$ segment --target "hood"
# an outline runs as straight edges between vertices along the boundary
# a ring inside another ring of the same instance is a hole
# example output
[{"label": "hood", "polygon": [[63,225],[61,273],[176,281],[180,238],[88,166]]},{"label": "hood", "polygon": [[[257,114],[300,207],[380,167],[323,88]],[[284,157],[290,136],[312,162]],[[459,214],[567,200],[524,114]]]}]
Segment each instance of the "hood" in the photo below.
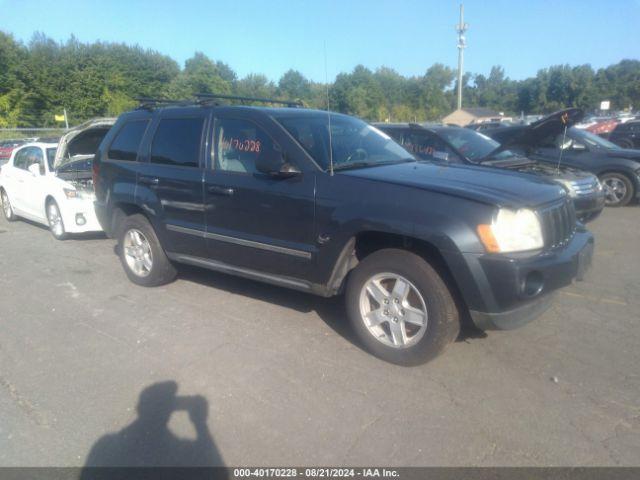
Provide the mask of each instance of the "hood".
[{"label": "hood", "polygon": [[487,156],[494,155],[499,152],[516,146],[523,147],[534,147],[542,140],[552,135],[556,135],[562,133],[565,128],[569,128],[579,122],[583,117],[584,113],[581,109],[572,108],[561,110],[528,125],[509,127],[487,131],[484,133],[502,144],[497,149]]},{"label": "hood", "polygon": [[593,174],[583,171],[564,166],[557,167],[543,162],[539,162],[522,156],[515,156],[511,158],[502,160],[490,160],[482,163],[484,165],[491,166],[519,172],[533,174],[547,177],[553,180],[559,180],[557,179],[572,181],[580,180],[593,177]]},{"label": "hood", "polygon": [[632,160],[640,162],[640,150],[630,149],[625,149],[619,148],[621,149],[611,149],[607,150],[607,155],[611,158],[619,158]]},{"label": "hood", "polygon": [[557,184],[536,176],[503,170],[463,165],[444,165],[432,163],[414,162],[341,171],[337,174],[362,178],[448,194],[488,204],[514,208],[533,207],[553,201],[566,195],[565,190]]},{"label": "hood", "polygon": [[88,121],[72,129],[61,137],[57,148],[54,163],[54,171],[71,162],[88,159],[92,157],[95,153],[102,140],[106,135],[109,130],[116,122],[117,118],[97,118]]}]

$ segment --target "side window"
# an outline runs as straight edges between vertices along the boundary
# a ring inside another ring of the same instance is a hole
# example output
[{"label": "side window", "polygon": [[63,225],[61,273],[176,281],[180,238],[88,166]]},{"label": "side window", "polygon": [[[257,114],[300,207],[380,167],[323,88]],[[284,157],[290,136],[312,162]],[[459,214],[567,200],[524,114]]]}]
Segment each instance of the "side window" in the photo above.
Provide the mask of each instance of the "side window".
[{"label": "side window", "polygon": [[17,152],[14,158],[14,167],[20,169],[27,170],[28,166],[27,161],[29,148],[23,148]]},{"label": "side window", "polygon": [[203,117],[185,117],[183,118],[162,118],[154,135],[151,151],[151,163],[188,167],[199,167],[202,136],[205,118]]},{"label": "side window", "polygon": [[252,174],[256,172],[256,159],[264,152],[270,152],[273,148],[273,141],[261,128],[250,122],[243,119],[217,119],[216,126],[214,160],[215,169],[232,172]]},{"label": "side window", "polygon": [[148,124],[148,120],[136,120],[124,124],[115,137],[108,150],[108,158],[114,160],[131,161],[135,161],[137,157],[137,152]]},{"label": "side window", "polygon": [[458,156],[448,147],[444,141],[432,134],[406,132],[403,136],[403,146],[412,153],[421,159],[430,160],[452,162],[459,162]]},{"label": "side window", "polygon": [[16,154],[14,161],[14,166],[21,169],[26,170],[33,164],[37,164],[40,165],[41,170],[44,170],[44,157],[40,148],[38,147],[26,147]]}]

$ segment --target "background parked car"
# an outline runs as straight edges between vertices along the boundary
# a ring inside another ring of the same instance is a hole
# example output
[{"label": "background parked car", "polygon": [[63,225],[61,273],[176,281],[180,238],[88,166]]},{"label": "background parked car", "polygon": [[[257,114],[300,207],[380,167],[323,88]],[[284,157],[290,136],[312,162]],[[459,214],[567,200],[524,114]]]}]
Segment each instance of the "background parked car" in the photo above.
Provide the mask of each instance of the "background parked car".
[{"label": "background parked car", "polygon": [[640,121],[634,120],[619,124],[609,135],[609,140],[614,143],[623,148],[630,149],[636,149],[640,148]]},{"label": "background parked car", "polygon": [[511,149],[518,149],[531,158],[555,165],[565,165],[590,172],[598,176],[604,187],[606,206],[624,206],[640,194],[640,150],[622,149],[617,145],[590,132],[574,127],[567,128],[566,132],[547,132],[541,128],[536,135],[523,135],[523,126],[514,126],[499,129],[489,130],[484,133],[501,143],[507,143]]},{"label": "background parked car", "polygon": [[14,149],[26,142],[19,140],[5,140],[0,142],[0,167],[9,160]]},{"label": "background parked car", "polygon": [[100,143],[116,120],[107,118],[91,120],[73,129],[63,136],[59,142],[39,142],[29,143],[15,149],[8,163],[0,172],[0,197],[5,217],[10,221],[23,217],[48,226],[56,239],[65,239],[68,233],[79,233],[103,230],[95,217],[92,172],[93,157]]},{"label": "background parked car", "polygon": [[[421,124],[390,124],[380,123],[374,125],[391,136],[419,159],[444,163],[454,163],[480,166],[492,169],[504,169],[539,176],[560,184],[566,189],[573,200],[578,218],[585,223],[594,219],[600,214],[604,206],[604,193],[598,179],[592,174],[565,167],[558,168],[527,158],[502,147],[499,143],[484,135],[469,129],[452,126]],[[555,130],[561,130],[556,121]],[[497,124],[496,129],[507,128]]]}]

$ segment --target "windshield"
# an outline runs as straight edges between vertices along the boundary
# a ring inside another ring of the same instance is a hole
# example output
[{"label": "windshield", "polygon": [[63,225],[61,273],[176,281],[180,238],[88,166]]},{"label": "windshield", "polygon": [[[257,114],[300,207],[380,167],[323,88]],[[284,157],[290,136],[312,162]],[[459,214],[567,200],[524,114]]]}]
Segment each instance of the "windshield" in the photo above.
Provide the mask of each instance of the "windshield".
[{"label": "windshield", "polygon": [[46,150],[48,167],[51,172],[54,170],[54,162],[55,158],[56,148],[47,148]]},{"label": "windshield", "polygon": [[571,128],[572,134],[575,139],[588,146],[594,146],[609,149],[615,149],[617,150],[621,148],[617,145],[597,135],[587,131],[575,128]]},{"label": "windshield", "polygon": [[[321,115],[293,117],[287,116],[276,118],[280,123],[314,159],[318,165],[326,171],[329,167],[329,153],[331,149],[334,169],[354,168],[415,160],[413,156],[384,133],[362,121],[353,117],[331,114],[330,119],[328,115]],[[329,121],[331,125],[331,137],[329,133]]]},{"label": "windshield", "polygon": [[[473,130],[465,128],[444,128],[437,133],[444,138],[463,155],[468,159],[476,162],[480,161],[500,146],[500,143],[483,134]],[[515,156],[512,152],[506,150],[501,152],[493,158],[505,158]]]}]

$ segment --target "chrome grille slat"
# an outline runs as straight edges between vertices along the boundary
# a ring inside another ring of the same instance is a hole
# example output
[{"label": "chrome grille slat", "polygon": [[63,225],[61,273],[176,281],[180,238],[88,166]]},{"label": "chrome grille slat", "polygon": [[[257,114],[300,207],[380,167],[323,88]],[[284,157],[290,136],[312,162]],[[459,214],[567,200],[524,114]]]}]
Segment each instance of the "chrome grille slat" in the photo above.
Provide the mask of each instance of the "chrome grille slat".
[{"label": "chrome grille slat", "polygon": [[576,219],[575,212],[572,201],[565,199],[560,203],[556,203],[552,205],[538,210],[538,215],[540,219],[545,243],[546,247],[554,248],[565,245],[570,241],[574,234],[576,229]]}]

